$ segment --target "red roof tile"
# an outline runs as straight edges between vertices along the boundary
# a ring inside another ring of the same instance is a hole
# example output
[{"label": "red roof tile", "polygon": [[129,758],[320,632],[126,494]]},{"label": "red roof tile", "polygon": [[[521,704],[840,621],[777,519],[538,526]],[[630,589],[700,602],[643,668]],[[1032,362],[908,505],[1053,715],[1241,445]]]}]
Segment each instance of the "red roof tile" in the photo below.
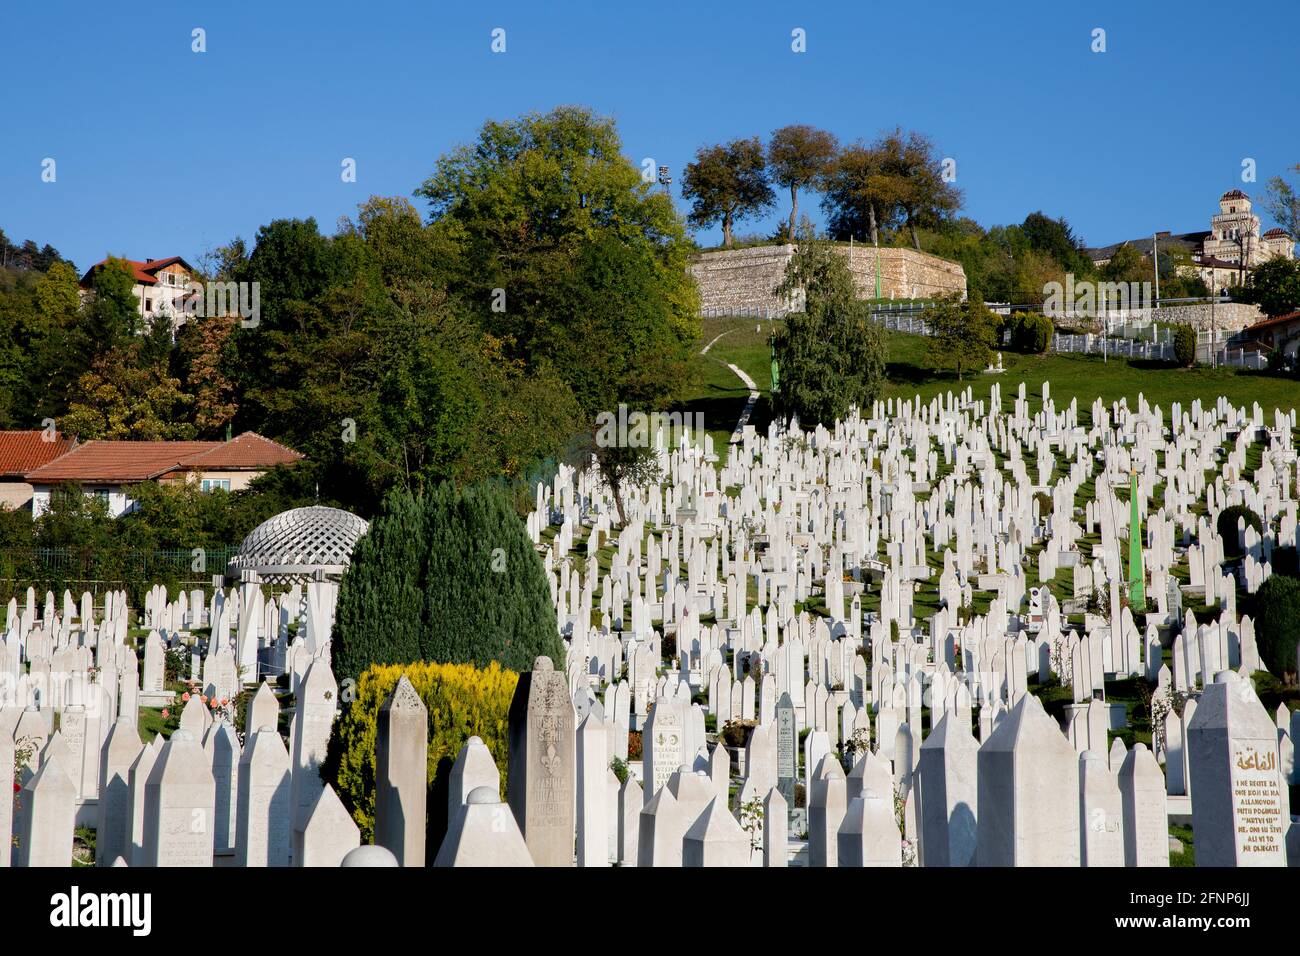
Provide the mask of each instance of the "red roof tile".
[{"label": "red roof tile", "polygon": [[1247,327],[1244,331],[1249,332],[1253,332],[1273,327],[1279,325],[1300,320],[1300,311],[1296,311],[1284,315],[1266,319]]},{"label": "red roof tile", "polygon": [[66,481],[120,483],[143,481],[193,470],[260,470],[299,460],[302,455],[252,432],[246,432],[230,442],[198,441],[91,441],[79,446],[60,458],[26,474],[29,483],[52,484]]},{"label": "red roof tile", "polygon": [[219,443],[213,448],[190,457],[184,464],[191,467],[200,467],[205,470],[236,470],[269,467],[280,464],[288,464],[302,459],[304,455],[248,430],[227,442]]},{"label": "red roof tile", "polygon": [[[124,260],[132,269],[136,283],[148,285],[155,285],[158,281],[155,273],[169,265],[178,263],[192,272],[192,267],[179,255],[148,261]],[[84,287],[90,287],[95,272],[108,263],[107,258],[92,265],[79,282]]]},{"label": "red roof tile", "polygon": [[36,430],[0,431],[0,477],[20,478],[29,471],[49,463],[73,448],[76,442],[74,438],[55,432],[52,440],[46,440],[46,431]]}]

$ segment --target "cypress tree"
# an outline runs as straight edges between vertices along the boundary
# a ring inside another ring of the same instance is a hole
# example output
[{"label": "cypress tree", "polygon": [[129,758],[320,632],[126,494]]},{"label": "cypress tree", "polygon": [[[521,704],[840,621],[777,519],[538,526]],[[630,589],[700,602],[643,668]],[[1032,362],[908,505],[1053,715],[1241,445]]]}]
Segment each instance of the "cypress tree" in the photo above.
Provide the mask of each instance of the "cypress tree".
[{"label": "cypress tree", "polygon": [[546,654],[561,667],[566,652],[559,637],[544,566],[504,492],[489,485],[460,489],[446,483],[416,498],[403,491],[392,495],[355,551],[340,592],[334,637],[335,673],[355,677],[371,663],[406,663],[418,660],[486,666],[494,660],[512,671],[530,670],[535,656]]}]

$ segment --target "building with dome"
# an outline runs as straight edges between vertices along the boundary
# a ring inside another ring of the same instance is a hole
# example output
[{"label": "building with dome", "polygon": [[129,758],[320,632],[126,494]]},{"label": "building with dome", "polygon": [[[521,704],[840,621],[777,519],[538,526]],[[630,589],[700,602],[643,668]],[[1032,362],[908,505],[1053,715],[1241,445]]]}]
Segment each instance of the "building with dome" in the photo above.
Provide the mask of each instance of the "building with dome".
[{"label": "building with dome", "polygon": [[1194,269],[1211,290],[1222,290],[1240,283],[1248,270],[1272,258],[1294,259],[1294,238],[1278,227],[1261,232],[1261,218],[1253,211],[1251,199],[1244,191],[1234,188],[1220,195],[1218,213],[1211,217],[1209,230],[1175,234],[1163,230],[1154,235],[1086,250],[1095,265],[1103,267],[1121,246],[1132,245],[1150,259],[1156,246],[1161,255],[1177,250],[1187,253],[1191,261],[1187,269]]},{"label": "building with dome", "polygon": [[254,579],[270,583],[292,584],[313,581],[339,581],[350,563],[351,553],[357,542],[368,531],[368,522],[350,512],[326,506],[309,506],[283,512],[258,525],[244,540],[228,565],[229,572],[244,579],[247,571],[257,575]]}]

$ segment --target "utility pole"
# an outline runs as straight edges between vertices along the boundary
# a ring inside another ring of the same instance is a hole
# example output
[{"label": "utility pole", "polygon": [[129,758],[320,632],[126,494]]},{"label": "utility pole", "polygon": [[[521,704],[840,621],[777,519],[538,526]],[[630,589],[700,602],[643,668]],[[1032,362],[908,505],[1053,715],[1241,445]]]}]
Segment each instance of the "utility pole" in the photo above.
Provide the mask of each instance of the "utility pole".
[{"label": "utility pole", "polygon": [[1155,287],[1155,308],[1159,308],[1159,300],[1160,296],[1159,285],[1159,271],[1158,248],[1158,232],[1153,238],[1153,254]]},{"label": "utility pole", "polygon": [[1211,270],[1211,331],[1210,354],[1210,364],[1212,368],[1216,366],[1216,340],[1217,336],[1216,327],[1216,315],[1217,291],[1215,288],[1215,273],[1212,265]]}]

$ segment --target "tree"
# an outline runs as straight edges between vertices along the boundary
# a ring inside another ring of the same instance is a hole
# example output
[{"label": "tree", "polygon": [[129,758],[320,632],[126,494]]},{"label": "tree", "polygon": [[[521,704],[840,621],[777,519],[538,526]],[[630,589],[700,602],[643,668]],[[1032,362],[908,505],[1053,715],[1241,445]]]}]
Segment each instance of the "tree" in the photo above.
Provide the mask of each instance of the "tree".
[{"label": "tree", "polygon": [[1235,505],[1222,509],[1216,520],[1216,529],[1223,542],[1224,557],[1231,559],[1241,557],[1243,552],[1238,540],[1238,519],[1244,519],[1246,527],[1253,528],[1256,533],[1262,535],[1263,527],[1260,517],[1249,508],[1243,505]]},{"label": "tree", "polygon": [[446,483],[419,496],[400,490],[385,500],[384,507],[356,547],[340,588],[333,645],[334,672],[354,678],[371,665],[427,661],[488,666],[493,660],[514,671],[528,670],[539,654],[563,662],[565,651],[558,634],[544,566],[504,491],[487,483],[460,489]]},{"label": "tree", "polygon": [[1040,210],[1028,215],[1019,228],[1030,249],[1050,256],[1060,267],[1063,272],[1072,273],[1078,277],[1089,275],[1095,270],[1091,261],[1084,253],[1082,244],[1074,234],[1072,228],[1064,217],[1052,219]]},{"label": "tree", "polygon": [[1154,274],[1151,261],[1133,245],[1126,243],[1115,250],[1109,261],[1101,269],[1101,278],[1108,282],[1128,283],[1133,282],[1151,282]]},{"label": "tree", "polygon": [[1292,260],[1276,257],[1259,264],[1249,271],[1249,282],[1233,296],[1242,301],[1257,304],[1268,316],[1282,316],[1300,309],[1300,260]]},{"label": "tree", "polygon": [[89,367],[93,360],[115,349],[140,331],[141,319],[141,302],[134,292],[135,280],[132,268],[125,260],[111,257],[95,272],[92,282],[92,295],[88,298],[82,319],[78,327],[74,348],[83,368]]},{"label": "tree", "polygon": [[[1293,238],[1300,238],[1300,192],[1281,176],[1270,178],[1267,188],[1266,207],[1274,220]],[[1290,169],[1300,174],[1300,163]]]},{"label": "tree", "polygon": [[239,320],[229,316],[207,316],[191,319],[177,332],[177,343],[186,391],[194,397],[194,422],[198,435],[206,437],[217,437],[223,428],[232,421],[239,407],[236,387],[228,372],[232,351],[232,337]]},{"label": "tree", "polygon": [[835,240],[845,240],[855,236],[879,243],[879,229],[892,227],[895,223],[897,204],[895,199],[896,183],[884,175],[883,157],[878,149],[860,141],[841,149],[824,174],[822,207],[828,218],[827,232]]},{"label": "tree", "polygon": [[1256,615],[1255,620],[1256,640],[1261,659],[1271,673],[1288,684],[1295,685],[1297,672],[1297,645],[1300,640],[1300,579],[1276,573],[1268,577],[1260,586],[1255,596]]},{"label": "tree", "polygon": [[603,479],[609,487],[614,498],[621,526],[627,522],[624,500],[624,494],[628,487],[652,485],[660,480],[662,473],[657,454],[652,447],[625,444],[601,445],[597,443],[593,453],[596,465]]},{"label": "tree", "polygon": [[173,440],[194,438],[194,427],[188,420],[188,409],[193,400],[182,391],[179,380],[170,376],[165,365],[142,363],[140,357],[141,343],[130,343],[104,355],[78,381],[67,415],[61,424],[62,430],[83,440],[98,439],[129,440]]},{"label": "tree", "polygon": [[963,302],[954,292],[940,297],[939,301],[922,313],[922,318],[930,331],[929,346],[931,361],[938,367],[954,367],[960,381],[966,371],[977,371],[987,366],[991,349],[995,342],[996,317],[978,300]]},{"label": "tree", "polygon": [[1173,329],[1173,341],[1175,360],[1180,367],[1190,367],[1196,363],[1196,333],[1189,324],[1174,324]]},{"label": "tree", "polygon": [[776,294],[787,298],[802,289],[804,310],[790,314],[772,339],[773,354],[779,369],[779,389],[773,397],[775,409],[780,416],[797,415],[802,424],[823,424],[829,427],[848,416],[851,406],[868,413],[883,389],[886,347],[880,327],[871,321],[866,304],[855,299],[855,286],[845,258],[831,242],[815,237],[806,221]]},{"label": "tree", "polygon": [[590,416],[624,402],[666,407],[679,393],[698,331],[698,292],[687,268],[693,249],[670,198],[641,179],[640,170],[624,156],[614,122],[582,108],[568,107],[483,126],[475,142],[440,158],[433,174],[416,192],[429,201],[431,240],[439,250],[439,281],[447,290],[451,312],[475,322],[499,344],[501,356],[528,376],[548,374],[570,386],[583,411]]},{"label": "tree", "polygon": [[798,218],[798,189],[807,187],[821,180],[830,167],[838,147],[834,134],[803,124],[784,126],[773,132],[768,148],[768,162],[774,182],[789,189],[791,200],[788,235],[793,242]]},{"label": "tree", "polygon": [[761,213],[775,204],[775,196],[768,179],[763,148],[758,136],[747,139],[737,139],[725,144],[702,147],[697,151],[695,160],[686,166],[683,175],[682,196],[693,203],[688,220],[694,227],[707,227],[720,223],[723,230],[723,247],[730,248],[733,241],[733,227],[736,221]]},{"label": "tree", "polygon": [[914,248],[920,249],[918,227],[934,227],[948,219],[962,206],[961,191],[946,179],[941,160],[933,143],[919,132],[896,129],[881,140],[875,148],[881,156],[882,174],[890,186],[888,190],[911,237]]}]

